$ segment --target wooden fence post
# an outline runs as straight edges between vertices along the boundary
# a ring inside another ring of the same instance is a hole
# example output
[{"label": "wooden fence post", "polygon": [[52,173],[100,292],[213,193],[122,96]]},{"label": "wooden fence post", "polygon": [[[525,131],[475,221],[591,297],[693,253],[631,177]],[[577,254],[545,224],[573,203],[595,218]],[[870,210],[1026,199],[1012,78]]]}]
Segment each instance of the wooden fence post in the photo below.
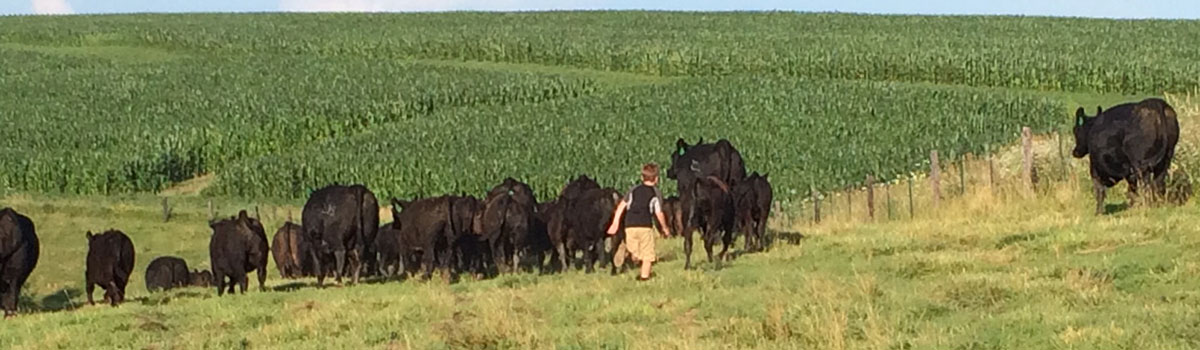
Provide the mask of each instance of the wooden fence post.
[{"label": "wooden fence post", "polygon": [[215,218],[215,213],[213,204],[211,199],[210,198],[207,202],[209,220],[210,222],[214,220]]},{"label": "wooden fence post", "polygon": [[932,150],[930,156],[931,168],[930,174],[930,178],[932,190],[932,195],[933,207],[938,208],[940,205],[941,196],[940,179],[940,169],[938,159],[938,154],[937,150]]},{"label": "wooden fence post", "polygon": [[910,219],[915,217],[914,203],[913,196],[913,177],[910,175],[907,182],[908,184],[908,207],[910,214]]},{"label": "wooden fence post", "polygon": [[853,195],[853,186],[850,186],[846,192],[847,204],[846,210],[847,216],[847,220],[853,221],[852,199]]},{"label": "wooden fence post", "polygon": [[1063,141],[1061,133],[1056,132],[1056,137],[1058,140],[1058,153],[1060,161],[1060,173],[1061,181],[1066,181],[1068,176],[1067,167],[1067,161],[1064,154]]},{"label": "wooden fence post", "polygon": [[890,185],[885,182],[884,186],[885,193],[885,197],[887,212],[887,220],[893,220],[893,213],[892,200],[890,194]]},{"label": "wooden fence post", "polygon": [[960,196],[965,196],[965,189],[966,185],[965,174],[965,169],[967,165],[967,159],[966,154],[963,154],[960,159],[959,168],[958,166],[959,171],[960,189]]},{"label": "wooden fence post", "polygon": [[1032,138],[1031,127],[1022,127],[1022,146],[1023,150],[1022,173],[1022,180],[1024,189],[1028,195],[1034,195],[1033,168],[1033,161]]},{"label": "wooden fence post", "polygon": [[867,175],[866,179],[867,193],[868,219],[874,220],[875,205],[874,196],[874,186],[875,180],[873,175]]},{"label": "wooden fence post", "polygon": [[170,218],[170,209],[168,199],[167,197],[163,197],[162,200],[162,206],[163,222],[168,222]]},{"label": "wooden fence post", "polygon": [[994,166],[994,158],[989,148],[985,148],[985,152],[987,153],[988,172],[988,176],[989,186],[992,194],[995,194],[996,186]]},{"label": "wooden fence post", "polygon": [[821,218],[820,203],[820,199],[815,189],[815,186],[810,186],[810,192],[812,197],[813,205],[813,220],[814,224],[820,224]]}]

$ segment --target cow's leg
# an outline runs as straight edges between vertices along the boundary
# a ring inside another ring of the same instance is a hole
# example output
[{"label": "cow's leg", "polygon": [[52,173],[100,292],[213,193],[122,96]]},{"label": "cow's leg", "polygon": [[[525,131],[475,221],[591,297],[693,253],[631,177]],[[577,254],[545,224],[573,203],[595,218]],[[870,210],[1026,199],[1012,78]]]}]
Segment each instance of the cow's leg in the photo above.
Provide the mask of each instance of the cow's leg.
[{"label": "cow's leg", "polygon": [[[5,318],[12,317],[16,315],[18,297],[19,293],[18,285],[24,282],[17,279],[6,281],[7,283],[6,288],[3,292],[0,302],[4,311]],[[0,271],[4,271],[1,268]]]},{"label": "cow's leg", "polygon": [[89,305],[94,305],[94,299],[93,295],[95,287],[95,284],[91,282],[87,282],[86,285],[85,289],[87,297],[87,301]]},{"label": "cow's leg", "polygon": [[265,281],[267,273],[265,264],[257,267],[257,273],[259,289],[262,293],[266,291],[265,286]]},{"label": "cow's leg", "polygon": [[224,294],[225,284],[225,278],[222,273],[215,269],[213,271],[213,281],[217,288],[218,295],[219,297]]},{"label": "cow's leg", "polygon": [[361,272],[363,270],[364,264],[365,255],[364,248],[360,246],[360,247],[356,249],[350,250],[350,265],[353,272],[352,275],[352,284],[358,284]]},{"label": "cow's leg", "polygon": [[343,248],[339,248],[335,250],[334,249],[335,267],[334,275],[335,279],[335,283],[342,285],[342,275],[346,266],[346,250]]},{"label": "cow's leg", "polygon": [[521,272],[520,263],[520,257],[522,250],[517,248],[518,246],[514,243],[511,255],[511,272],[514,274]]},{"label": "cow's leg", "polygon": [[325,272],[317,250],[315,248],[310,251],[310,253],[312,260],[313,271],[317,278],[317,283],[318,287],[323,286],[323,282],[325,277]]},{"label": "cow's leg", "polygon": [[1152,186],[1151,192],[1154,196],[1154,201],[1159,202],[1166,199],[1166,180],[1167,172],[1165,169],[1157,170],[1157,169],[1153,172],[1151,184]]},{"label": "cow's leg", "polygon": [[1128,190],[1127,194],[1128,204],[1131,208],[1136,206],[1140,203],[1144,203],[1139,196],[1139,181],[1141,176],[1136,173],[1126,178],[1127,186],[1128,184]]},{"label": "cow's leg", "polygon": [[110,304],[115,307],[120,303],[120,294],[121,292],[118,281],[114,278],[113,280],[110,280],[106,287],[106,296],[108,296]]},{"label": "cow's leg", "polygon": [[1104,205],[1106,194],[1106,186],[1097,179],[1093,179],[1093,190],[1096,203],[1095,207],[1095,211],[1096,215],[1100,215],[1104,214]]},{"label": "cow's leg", "polygon": [[564,244],[558,244],[555,248],[557,252],[560,271],[563,272],[567,271],[569,266],[567,257],[567,250]]},{"label": "cow's leg", "polygon": [[454,250],[451,245],[447,244],[441,251],[438,258],[440,266],[441,271],[443,275],[443,279],[448,283],[452,282],[452,277],[451,266],[454,259]]},{"label": "cow's leg", "polygon": [[693,247],[693,236],[690,232],[683,234],[684,240],[685,266],[685,270],[689,270],[692,268],[691,263],[691,258]]},{"label": "cow's leg", "polygon": [[[727,254],[731,246],[733,246],[734,240],[734,235],[732,231],[728,231],[724,233],[722,241],[723,245],[722,249],[720,253],[720,260],[723,261],[730,260]],[[745,240],[749,240],[748,236]]]},{"label": "cow's leg", "polygon": [[427,244],[423,250],[421,265],[424,270],[422,274],[422,280],[429,280],[432,276],[432,272],[434,269],[436,263],[435,261],[436,255],[435,249],[433,244]]},{"label": "cow's leg", "polygon": [[16,315],[18,298],[20,292],[18,286],[24,282],[18,279],[14,279],[7,282],[7,288],[3,293],[1,303],[4,310],[5,319]]}]

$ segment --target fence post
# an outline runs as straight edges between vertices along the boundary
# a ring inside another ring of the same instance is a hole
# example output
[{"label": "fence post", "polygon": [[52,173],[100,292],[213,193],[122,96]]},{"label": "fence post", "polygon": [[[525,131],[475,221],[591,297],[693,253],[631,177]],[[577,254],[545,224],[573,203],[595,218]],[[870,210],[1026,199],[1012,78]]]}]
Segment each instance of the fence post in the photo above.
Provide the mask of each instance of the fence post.
[{"label": "fence post", "polygon": [[868,219],[874,220],[875,205],[874,196],[874,186],[875,180],[873,175],[867,175],[866,179],[867,193]]},{"label": "fence post", "polygon": [[207,202],[209,220],[210,222],[214,220],[215,218],[215,213],[213,204],[211,199],[210,198]]},{"label": "fence post", "polygon": [[851,185],[846,192],[847,204],[846,213],[847,211],[847,220],[853,221],[852,199],[853,195],[853,185]]},{"label": "fence post", "polygon": [[996,186],[994,167],[994,158],[990,150],[990,146],[984,149],[987,154],[988,172],[988,176],[989,186],[992,194],[995,194]]},{"label": "fence post", "polygon": [[163,197],[162,200],[162,208],[163,222],[168,222],[170,218],[170,209],[168,199],[167,197]]},{"label": "fence post", "polygon": [[930,174],[930,178],[932,190],[932,195],[933,207],[938,208],[940,205],[941,196],[940,181],[940,169],[938,159],[938,154],[937,150],[933,150],[930,155],[931,169]]},{"label": "fence post", "polygon": [[886,206],[887,210],[887,220],[893,220],[893,211],[892,202],[890,194],[890,187],[889,183],[885,182],[884,185]]},{"label": "fence post", "polygon": [[1022,146],[1023,150],[1022,173],[1022,180],[1025,191],[1029,195],[1034,195],[1033,166],[1032,140],[1031,127],[1022,127]]},{"label": "fence post", "polygon": [[1061,180],[1065,182],[1067,179],[1067,162],[1064,154],[1063,141],[1061,133],[1056,132],[1056,137],[1058,140],[1058,153],[1060,161],[1060,174]]},{"label": "fence post", "polygon": [[960,196],[965,196],[965,189],[966,185],[965,174],[965,169],[967,165],[967,157],[965,153],[960,157],[959,169],[960,185]]},{"label": "fence post", "polygon": [[810,192],[812,197],[814,213],[813,211],[813,220],[814,224],[820,224],[821,219],[820,204],[820,200],[815,189],[815,186],[810,186]]},{"label": "fence post", "polygon": [[908,187],[908,207],[910,214],[910,219],[915,217],[914,203],[913,196],[913,177],[911,174],[907,181]]}]

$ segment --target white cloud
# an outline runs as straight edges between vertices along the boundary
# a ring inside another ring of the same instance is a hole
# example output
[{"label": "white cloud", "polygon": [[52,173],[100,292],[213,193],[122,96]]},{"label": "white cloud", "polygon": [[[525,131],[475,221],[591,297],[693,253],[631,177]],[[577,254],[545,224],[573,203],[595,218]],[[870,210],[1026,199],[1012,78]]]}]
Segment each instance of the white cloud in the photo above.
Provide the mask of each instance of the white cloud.
[{"label": "white cloud", "polygon": [[34,13],[39,14],[73,14],[74,12],[71,6],[66,0],[32,0],[32,8]]},{"label": "white cloud", "polygon": [[549,10],[574,8],[580,5],[578,1],[559,0],[434,0],[280,0],[279,7],[281,11],[312,12],[421,12],[471,10]]}]

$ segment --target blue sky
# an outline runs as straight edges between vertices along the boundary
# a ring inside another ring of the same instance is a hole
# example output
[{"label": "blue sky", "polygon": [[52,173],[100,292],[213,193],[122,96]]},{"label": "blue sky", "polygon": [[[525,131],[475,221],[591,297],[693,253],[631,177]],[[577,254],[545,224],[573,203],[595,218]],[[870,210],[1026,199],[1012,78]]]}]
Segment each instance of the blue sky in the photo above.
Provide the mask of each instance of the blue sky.
[{"label": "blue sky", "polygon": [[0,0],[0,14],[122,13],[135,12],[231,12],[322,11],[362,11],[385,12],[475,10],[493,11],[502,10],[626,9],[696,10],[700,11],[755,10],[832,11],[849,12],[919,14],[1012,14],[1050,16],[1072,16],[1118,18],[1200,18],[1200,0],[912,0],[680,0],[658,1],[608,0]]}]

